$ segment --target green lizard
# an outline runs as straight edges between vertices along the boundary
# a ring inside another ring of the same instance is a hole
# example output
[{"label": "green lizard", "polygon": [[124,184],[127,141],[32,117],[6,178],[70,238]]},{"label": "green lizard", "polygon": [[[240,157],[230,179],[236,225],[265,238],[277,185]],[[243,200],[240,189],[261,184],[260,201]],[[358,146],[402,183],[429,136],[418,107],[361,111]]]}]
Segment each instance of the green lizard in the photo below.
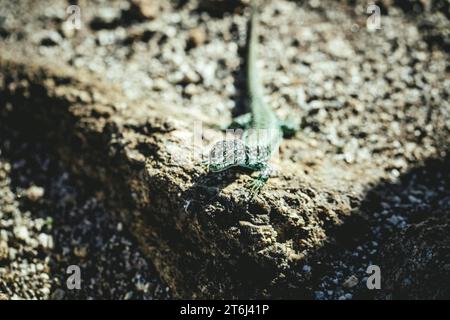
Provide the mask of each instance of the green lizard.
[{"label": "green lizard", "polygon": [[272,110],[263,100],[263,96],[264,92],[260,76],[256,66],[257,56],[257,48],[258,40],[256,28],[257,12],[255,5],[252,3],[252,12],[249,25],[248,40],[247,65],[247,83],[250,109],[250,113],[236,117],[229,128],[238,128],[242,129],[242,137],[229,140],[218,141],[212,148],[209,154],[208,165],[209,171],[214,172],[222,171],[234,166],[240,166],[253,170],[260,171],[259,176],[250,183],[250,188],[253,195],[257,195],[271,175],[272,169],[268,162],[275,151],[277,151],[282,141],[284,135],[293,134],[296,130],[295,125],[289,124],[280,121]]}]

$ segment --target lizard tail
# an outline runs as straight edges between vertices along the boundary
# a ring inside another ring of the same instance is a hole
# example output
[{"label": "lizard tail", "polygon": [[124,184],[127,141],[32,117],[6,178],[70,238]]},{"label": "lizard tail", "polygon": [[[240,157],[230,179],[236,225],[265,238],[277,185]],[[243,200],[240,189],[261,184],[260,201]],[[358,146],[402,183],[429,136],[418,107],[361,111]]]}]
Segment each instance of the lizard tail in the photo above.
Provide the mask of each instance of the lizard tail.
[{"label": "lizard tail", "polygon": [[247,82],[250,107],[253,118],[254,125],[261,127],[270,127],[270,123],[265,123],[273,120],[273,113],[269,106],[266,105],[263,100],[264,90],[259,72],[256,64],[258,57],[257,53],[258,49],[258,39],[257,26],[258,12],[257,1],[253,0],[251,2],[251,16],[249,24],[247,47]]},{"label": "lizard tail", "polygon": [[247,60],[247,68],[248,88],[251,100],[258,93],[262,93],[262,89],[260,84],[258,84],[259,76],[258,70],[256,66],[257,56],[257,47],[258,37],[256,27],[257,29],[257,11],[256,0],[251,0],[251,15],[248,28],[248,40],[247,47],[248,45]]}]

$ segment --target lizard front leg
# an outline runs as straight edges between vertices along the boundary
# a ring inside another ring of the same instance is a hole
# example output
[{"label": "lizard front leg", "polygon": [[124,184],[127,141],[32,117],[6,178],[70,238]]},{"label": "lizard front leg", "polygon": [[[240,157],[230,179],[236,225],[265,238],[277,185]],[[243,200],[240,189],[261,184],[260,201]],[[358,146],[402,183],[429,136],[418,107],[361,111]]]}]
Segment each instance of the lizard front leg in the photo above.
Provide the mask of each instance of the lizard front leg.
[{"label": "lizard front leg", "polygon": [[230,123],[226,129],[241,129],[245,130],[249,129],[251,124],[252,118],[252,114],[250,113],[247,113],[243,114],[234,118],[231,124]]},{"label": "lizard front leg", "polygon": [[300,127],[299,123],[293,120],[292,120],[286,119],[288,120],[279,120],[279,124],[281,131],[282,129],[283,137],[285,138],[289,138],[293,137],[300,128]]},{"label": "lizard front leg", "polygon": [[249,186],[251,192],[252,198],[259,194],[259,193],[266,183],[267,181],[270,177],[273,171],[273,169],[269,164],[265,164],[261,169],[258,177],[254,178],[250,183]]}]

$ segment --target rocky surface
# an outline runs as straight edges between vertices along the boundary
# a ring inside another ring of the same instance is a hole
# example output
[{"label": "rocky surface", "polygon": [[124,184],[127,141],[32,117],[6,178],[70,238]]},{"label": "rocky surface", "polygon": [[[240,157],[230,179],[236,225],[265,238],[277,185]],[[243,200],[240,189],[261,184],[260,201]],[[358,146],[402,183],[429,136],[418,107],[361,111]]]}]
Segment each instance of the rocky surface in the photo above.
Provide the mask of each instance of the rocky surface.
[{"label": "rocky surface", "polygon": [[[1,139],[0,151],[0,299],[164,299],[170,297],[167,287],[160,280],[153,266],[145,260],[134,239],[124,228],[121,222],[114,219],[102,203],[103,191],[89,186],[89,182],[81,183],[80,179],[74,179],[61,162],[56,160],[46,145],[30,137],[2,126],[0,130]],[[82,283],[80,290],[69,290],[66,284],[68,275],[66,271],[69,265],[80,266]]]},{"label": "rocky surface", "polygon": [[[421,223],[414,225],[402,232],[387,246],[383,252],[383,266],[384,270],[388,270],[385,281],[384,293],[381,297],[386,297],[390,299],[447,299],[450,295],[450,288],[446,285],[450,280],[450,248],[449,239],[450,225],[447,218],[440,216],[434,219],[428,219]],[[395,257],[399,255],[406,258],[400,260]]]},{"label": "rocky surface", "polygon": [[[145,6],[144,1],[99,1],[91,5],[78,1],[82,12],[82,29],[75,31],[67,27],[64,1],[42,1],[13,9],[23,13],[3,24],[0,62],[1,122],[48,143],[76,177],[88,178],[102,191],[106,208],[138,239],[143,251],[153,262],[175,297],[200,298],[280,298],[350,299],[354,297],[374,297],[365,286],[365,270],[369,264],[382,264],[379,248],[391,235],[438,212],[448,215],[445,199],[449,191],[440,185],[448,167],[440,166],[431,180],[417,180],[415,168],[428,169],[430,158],[440,163],[446,159],[449,144],[448,55],[445,51],[448,31],[448,8],[439,1],[414,2],[413,10],[384,2],[379,4],[382,8],[382,29],[370,33],[365,27],[367,18],[365,3],[350,5],[316,1],[270,1],[265,4],[261,16],[261,65],[267,90],[267,100],[281,118],[301,119],[302,129],[294,138],[285,141],[275,162],[277,173],[260,196],[251,200],[244,184],[250,179],[248,171],[236,170],[214,175],[206,173],[196,155],[222,136],[217,129],[245,108],[245,75],[242,67],[247,13],[245,1],[220,2],[228,9],[219,9],[210,1],[160,1],[153,9]],[[201,120],[203,124],[203,148],[194,147],[195,127]],[[33,198],[41,193],[38,189],[27,189]]]}]

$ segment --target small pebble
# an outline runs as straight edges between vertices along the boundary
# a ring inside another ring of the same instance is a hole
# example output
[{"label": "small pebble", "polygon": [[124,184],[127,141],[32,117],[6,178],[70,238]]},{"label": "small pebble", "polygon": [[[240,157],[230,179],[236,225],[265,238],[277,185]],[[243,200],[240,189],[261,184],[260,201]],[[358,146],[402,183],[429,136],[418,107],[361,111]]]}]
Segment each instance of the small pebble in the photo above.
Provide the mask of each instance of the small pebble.
[{"label": "small pebble", "polygon": [[28,229],[24,226],[18,226],[14,228],[14,235],[19,239],[23,241],[25,241],[29,239],[29,234]]},{"label": "small pebble", "polygon": [[203,28],[193,28],[189,33],[188,45],[191,47],[198,47],[204,44],[206,40],[206,34]]},{"label": "small pebble", "polygon": [[25,192],[25,196],[31,201],[35,202],[42,198],[44,195],[44,188],[37,186],[30,186]]},{"label": "small pebble", "polygon": [[344,287],[347,288],[351,288],[357,285],[358,283],[358,278],[354,275],[353,275],[348,278],[347,278],[343,284]]}]

